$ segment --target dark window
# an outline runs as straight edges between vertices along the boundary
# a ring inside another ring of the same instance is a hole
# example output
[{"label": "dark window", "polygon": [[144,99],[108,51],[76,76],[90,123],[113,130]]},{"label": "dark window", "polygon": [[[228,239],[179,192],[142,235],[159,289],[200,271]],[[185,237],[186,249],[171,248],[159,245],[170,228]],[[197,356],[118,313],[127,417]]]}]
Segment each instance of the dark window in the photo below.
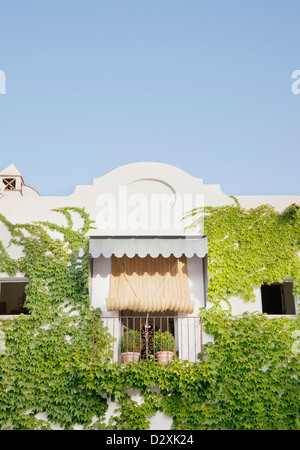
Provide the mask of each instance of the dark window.
[{"label": "dark window", "polygon": [[15,190],[16,188],[16,179],[14,178],[5,178],[4,177],[3,182],[5,186],[4,190]]},{"label": "dark window", "polygon": [[295,301],[293,293],[293,282],[285,282],[282,284],[276,283],[269,285],[265,284],[261,286],[262,304],[262,311],[267,314],[274,315],[295,315]]},{"label": "dark window", "polygon": [[0,282],[0,315],[15,315],[23,313],[24,314],[28,314],[28,310],[24,307],[25,297],[26,299],[25,290],[25,286],[29,283],[25,282]]}]

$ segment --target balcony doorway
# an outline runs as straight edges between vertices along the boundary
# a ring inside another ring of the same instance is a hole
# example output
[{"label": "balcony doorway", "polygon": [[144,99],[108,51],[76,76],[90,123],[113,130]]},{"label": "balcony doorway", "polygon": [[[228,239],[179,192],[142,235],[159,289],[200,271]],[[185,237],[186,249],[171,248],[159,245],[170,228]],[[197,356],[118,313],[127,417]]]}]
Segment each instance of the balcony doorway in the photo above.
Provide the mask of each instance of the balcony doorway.
[{"label": "balcony doorway", "polygon": [[157,341],[157,335],[162,333],[169,332],[176,340],[175,320],[178,315],[177,312],[168,310],[163,312],[151,313],[146,314],[137,312],[130,310],[125,310],[120,312],[121,324],[122,328],[121,332],[122,336],[127,331],[131,330],[140,333],[141,339],[141,359],[147,359],[149,354],[155,346],[155,338]]}]

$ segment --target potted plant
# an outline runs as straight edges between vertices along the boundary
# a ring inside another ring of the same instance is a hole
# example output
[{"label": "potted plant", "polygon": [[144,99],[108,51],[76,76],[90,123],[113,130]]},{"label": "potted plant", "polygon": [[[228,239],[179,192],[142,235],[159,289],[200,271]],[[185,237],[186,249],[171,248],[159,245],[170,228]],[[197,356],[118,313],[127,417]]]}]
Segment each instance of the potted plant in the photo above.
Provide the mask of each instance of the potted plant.
[{"label": "potted plant", "polygon": [[168,365],[171,360],[173,359],[175,351],[175,341],[173,335],[167,331],[163,332],[160,331],[162,330],[158,330],[155,334],[155,355],[157,359],[158,362],[163,365]]},{"label": "potted plant", "polygon": [[139,361],[140,357],[140,347],[141,343],[140,334],[138,331],[128,330],[123,335],[121,339],[121,356],[123,359],[124,363],[127,363],[133,361]]}]

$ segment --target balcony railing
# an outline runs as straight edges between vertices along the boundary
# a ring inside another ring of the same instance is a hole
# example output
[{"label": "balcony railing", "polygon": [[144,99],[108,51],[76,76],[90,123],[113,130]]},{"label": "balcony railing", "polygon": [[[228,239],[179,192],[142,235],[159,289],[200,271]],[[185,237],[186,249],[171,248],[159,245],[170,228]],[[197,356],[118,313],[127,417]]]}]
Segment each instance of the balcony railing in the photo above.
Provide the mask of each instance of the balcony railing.
[{"label": "balcony railing", "polygon": [[107,362],[126,362],[126,353],[130,352],[132,358],[138,361],[155,357],[158,359],[157,353],[163,351],[171,351],[173,354],[173,358],[195,362],[203,359],[203,339],[202,318],[190,316],[136,316],[114,316],[112,317],[102,317],[94,318],[93,323],[93,337],[92,360],[94,362],[99,360]]}]

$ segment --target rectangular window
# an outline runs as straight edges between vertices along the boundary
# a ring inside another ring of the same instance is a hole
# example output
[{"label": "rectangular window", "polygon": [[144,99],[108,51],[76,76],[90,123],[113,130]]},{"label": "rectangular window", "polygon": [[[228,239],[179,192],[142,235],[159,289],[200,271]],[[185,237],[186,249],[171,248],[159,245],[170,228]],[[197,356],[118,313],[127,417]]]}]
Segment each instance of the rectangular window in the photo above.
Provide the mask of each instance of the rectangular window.
[{"label": "rectangular window", "polygon": [[17,315],[22,313],[25,314],[29,314],[28,310],[24,306],[25,299],[26,297],[25,292],[25,288],[28,282],[0,282],[0,315]]},{"label": "rectangular window", "polygon": [[261,286],[262,308],[262,312],[267,314],[274,315],[296,315],[295,303],[295,299],[293,293],[293,282],[285,282],[283,283],[275,283],[270,285],[264,284]]}]

